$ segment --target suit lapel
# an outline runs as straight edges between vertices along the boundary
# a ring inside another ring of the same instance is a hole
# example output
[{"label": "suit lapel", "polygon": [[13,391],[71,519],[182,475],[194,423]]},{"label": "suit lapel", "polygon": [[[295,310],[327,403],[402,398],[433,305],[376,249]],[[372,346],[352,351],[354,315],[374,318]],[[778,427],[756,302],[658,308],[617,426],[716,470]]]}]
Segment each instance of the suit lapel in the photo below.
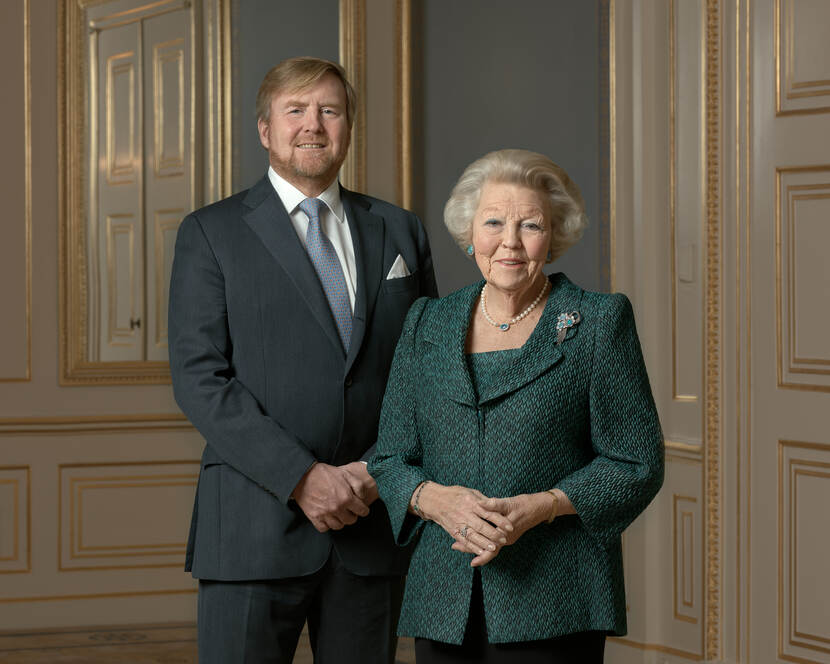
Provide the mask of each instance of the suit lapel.
[{"label": "suit lapel", "polygon": [[245,198],[244,203],[250,210],[242,216],[244,220],[282,267],[307,304],[313,315],[334,345],[342,352],[343,349],[329,305],[316,273],[284,207],[274,191],[269,179],[266,175],[250,190]]},{"label": "suit lapel", "polygon": [[359,352],[370,320],[371,321],[382,277],[382,266],[384,239],[384,225],[382,217],[370,212],[364,199],[341,187],[341,195],[354,247],[357,276],[356,295],[352,334],[349,352],[346,359],[346,373],[349,372]]}]

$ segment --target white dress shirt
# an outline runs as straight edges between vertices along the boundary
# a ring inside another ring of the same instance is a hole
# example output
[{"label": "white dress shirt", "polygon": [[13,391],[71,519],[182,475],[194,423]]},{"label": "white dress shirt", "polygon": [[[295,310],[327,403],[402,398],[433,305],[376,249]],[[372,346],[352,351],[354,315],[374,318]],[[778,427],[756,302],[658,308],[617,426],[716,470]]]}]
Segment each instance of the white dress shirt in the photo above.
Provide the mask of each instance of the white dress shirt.
[{"label": "white dress shirt", "polygon": [[[354,246],[340,195],[339,181],[335,179],[329,187],[317,197],[326,205],[320,206],[320,220],[321,228],[332,244],[343,270],[352,311],[354,312],[357,274],[356,276]],[[306,239],[309,220],[306,214],[299,208],[299,204],[308,197],[295,187],[276,173],[273,167],[269,166],[268,175],[277,195],[282,202],[303,245],[307,250]]]}]

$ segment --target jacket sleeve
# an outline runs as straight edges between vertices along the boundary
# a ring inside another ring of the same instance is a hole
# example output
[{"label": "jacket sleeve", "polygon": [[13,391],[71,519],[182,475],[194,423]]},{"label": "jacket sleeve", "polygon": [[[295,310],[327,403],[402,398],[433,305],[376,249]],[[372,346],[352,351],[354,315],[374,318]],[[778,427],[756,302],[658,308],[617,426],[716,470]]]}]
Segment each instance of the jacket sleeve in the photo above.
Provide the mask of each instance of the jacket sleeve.
[{"label": "jacket sleeve", "polygon": [[368,470],[376,481],[380,497],[385,504],[390,517],[393,533],[398,544],[405,547],[423,527],[423,521],[407,513],[409,502],[417,485],[428,479],[422,468],[422,449],[417,428],[415,388],[417,361],[415,343],[416,328],[427,302],[427,298],[420,298],[410,307],[395,353],[381,411],[378,439],[374,455],[368,465]]},{"label": "jacket sleeve", "polygon": [[178,232],[171,278],[168,323],[170,364],[175,399],[182,410],[206,440],[209,447],[219,458],[285,503],[296,485],[316,459],[300,440],[267,415],[252,394],[235,376],[231,360],[233,347],[229,326],[225,289],[225,275],[197,217],[189,214],[183,221]]},{"label": "jacket sleeve", "polygon": [[624,294],[606,296],[598,314],[589,396],[591,444],[597,456],[589,464],[566,477],[557,485],[570,499],[584,525],[604,549],[610,547],[626,528],[646,507],[662,485],[664,470],[663,438],[642,355],[630,302]]}]

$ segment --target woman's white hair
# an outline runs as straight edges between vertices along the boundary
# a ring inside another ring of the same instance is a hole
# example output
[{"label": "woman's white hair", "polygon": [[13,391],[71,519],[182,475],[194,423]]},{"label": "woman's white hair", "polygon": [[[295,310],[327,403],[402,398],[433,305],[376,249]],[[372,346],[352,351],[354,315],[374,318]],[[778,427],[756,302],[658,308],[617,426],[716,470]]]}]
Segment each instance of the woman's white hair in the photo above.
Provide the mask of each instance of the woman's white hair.
[{"label": "woman's white hair", "polygon": [[563,169],[542,154],[520,149],[505,149],[491,152],[478,159],[467,167],[456,184],[444,209],[444,223],[457,244],[464,250],[471,244],[473,219],[478,206],[482,189],[487,182],[493,182],[520,185],[538,192],[548,201],[548,220],[551,225],[550,248],[551,260],[555,260],[580,239],[587,224],[583,199],[578,188]]}]

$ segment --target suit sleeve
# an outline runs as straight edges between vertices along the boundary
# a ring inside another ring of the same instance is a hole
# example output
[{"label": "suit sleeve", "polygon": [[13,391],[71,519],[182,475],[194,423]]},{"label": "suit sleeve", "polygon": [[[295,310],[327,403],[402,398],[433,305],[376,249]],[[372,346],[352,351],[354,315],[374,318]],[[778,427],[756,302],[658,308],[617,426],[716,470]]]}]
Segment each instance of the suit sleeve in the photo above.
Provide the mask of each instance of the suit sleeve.
[{"label": "suit sleeve", "polygon": [[170,362],[174,396],[181,409],[206,440],[209,447],[222,460],[285,503],[296,485],[316,459],[299,439],[265,414],[256,399],[235,377],[231,361],[233,347],[228,321],[224,273],[197,217],[189,214],[183,221],[178,232],[171,278],[168,324]]},{"label": "suit sleeve", "polygon": [[585,527],[604,548],[611,546],[626,528],[646,507],[662,485],[664,470],[663,438],[636,331],[631,304],[623,294],[608,295],[598,314],[589,396],[591,443],[597,456],[589,464],[568,476],[557,485],[570,499]]},{"label": "suit sleeve", "polygon": [[387,508],[396,542],[403,547],[416,536],[424,522],[407,513],[409,502],[417,485],[428,479],[422,468],[422,448],[417,429],[415,383],[417,363],[415,340],[417,326],[427,302],[427,298],[421,298],[412,305],[407,316],[395,353],[382,407],[375,453],[368,465],[368,470],[376,481],[380,497]]}]

